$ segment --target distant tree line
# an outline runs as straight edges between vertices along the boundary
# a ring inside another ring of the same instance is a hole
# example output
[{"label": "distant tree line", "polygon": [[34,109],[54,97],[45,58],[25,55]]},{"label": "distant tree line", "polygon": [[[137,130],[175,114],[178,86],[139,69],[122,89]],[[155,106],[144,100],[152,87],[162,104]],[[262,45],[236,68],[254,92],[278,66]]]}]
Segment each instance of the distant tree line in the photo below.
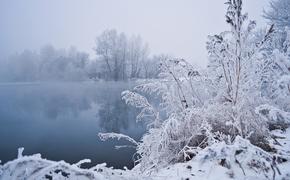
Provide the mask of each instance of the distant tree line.
[{"label": "distant tree line", "polygon": [[43,46],[39,51],[34,51],[26,50],[20,53],[14,54],[7,59],[1,62],[0,73],[0,81],[21,81],[55,81],[59,80],[68,81],[82,81],[90,79],[99,80],[113,80],[117,81],[141,78],[157,78],[159,73],[158,68],[160,60],[166,57],[162,55],[158,56],[149,56],[149,49],[147,44],[143,42],[140,36],[133,36],[129,38],[123,33],[119,33],[115,30],[106,30],[101,35],[96,38],[96,45],[94,49],[96,54],[96,58],[90,58],[89,54],[77,50],[76,48],[72,47],[67,50],[65,49],[57,49],[50,45]]},{"label": "distant tree line", "polygon": [[138,78],[156,78],[158,74],[158,67],[160,60],[165,56],[157,56],[149,57],[149,49],[147,44],[143,42],[140,36],[133,36],[129,38],[123,33],[118,33],[115,29],[104,31],[101,35],[96,38],[96,46],[95,50],[97,57],[96,66],[97,70],[93,71],[98,73],[94,75],[98,78],[109,80],[124,80]]},{"label": "distant tree line", "polygon": [[67,81],[76,80],[84,80],[87,78],[86,71],[87,66],[89,62],[89,55],[83,52],[80,52],[73,47],[68,50],[62,49],[55,49],[52,45],[48,45],[41,48],[39,52],[32,51],[26,50],[21,53],[17,53],[11,56],[5,61],[0,63],[3,65],[0,68],[0,81],[26,81],[40,81],[69,80]]}]

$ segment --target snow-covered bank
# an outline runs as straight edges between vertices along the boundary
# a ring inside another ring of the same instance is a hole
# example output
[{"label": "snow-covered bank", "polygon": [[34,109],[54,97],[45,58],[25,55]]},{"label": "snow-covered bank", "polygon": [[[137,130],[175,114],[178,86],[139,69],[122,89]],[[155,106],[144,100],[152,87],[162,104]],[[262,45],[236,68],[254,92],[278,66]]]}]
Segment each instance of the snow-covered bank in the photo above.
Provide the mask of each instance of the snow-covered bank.
[{"label": "snow-covered bank", "polygon": [[164,168],[148,172],[140,172],[137,165],[133,170],[123,170],[108,168],[104,163],[88,169],[81,168],[82,163],[89,163],[89,160],[83,160],[75,164],[69,164],[63,161],[56,162],[44,159],[38,154],[27,156],[22,155],[23,148],[19,148],[18,158],[5,164],[0,167],[0,179],[7,180],[29,179],[33,180],[46,179],[60,180],[65,179],[90,179],[94,180],[113,179],[135,179],[154,179],[158,180],[169,179],[186,179],[199,180],[208,179],[212,180],[219,179],[253,179],[257,180],[268,179],[285,180],[290,179],[290,128],[284,132],[275,130],[273,133],[279,138],[273,146],[278,150],[273,154],[268,153],[257,147],[252,145],[248,141],[238,137],[232,145],[228,145],[223,142],[218,143],[208,147],[201,151],[191,160],[185,163],[177,163]]},{"label": "snow-covered bank", "polygon": [[159,179],[163,179],[158,177],[167,177],[164,179],[181,179],[204,180],[214,180],[219,179],[223,180],[232,179],[245,180],[243,179],[252,180],[262,180],[266,179],[289,180],[290,178],[290,128],[285,132],[275,132],[281,139],[279,140],[279,144],[274,145],[278,150],[278,152],[274,154],[270,154],[255,146],[251,145],[248,141],[238,137],[232,145],[227,145],[222,142],[206,148],[202,151],[191,161],[184,163],[179,163],[161,170],[152,175]]}]

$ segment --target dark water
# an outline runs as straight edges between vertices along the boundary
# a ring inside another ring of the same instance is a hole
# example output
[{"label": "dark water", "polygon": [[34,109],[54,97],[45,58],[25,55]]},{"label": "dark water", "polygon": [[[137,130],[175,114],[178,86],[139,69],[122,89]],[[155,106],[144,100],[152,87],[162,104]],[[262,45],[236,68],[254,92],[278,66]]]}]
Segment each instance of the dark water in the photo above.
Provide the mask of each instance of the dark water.
[{"label": "dark water", "polygon": [[98,132],[120,132],[129,135],[135,139],[138,140],[144,132],[144,125],[135,123],[135,118],[138,110],[128,106],[121,100],[120,95],[122,91],[133,87],[133,84],[121,82],[85,82],[81,83],[22,83],[0,84],[0,160],[4,163],[17,157],[18,147],[25,147],[24,154],[42,153],[42,157],[52,160],[65,160],[66,162],[75,163],[82,159],[87,158],[92,160],[92,165],[105,162],[110,166],[117,168],[132,167],[133,165],[132,157],[135,151],[134,149],[123,148],[118,150],[114,149],[115,144],[120,145],[126,143],[113,141],[102,142],[97,136]]}]

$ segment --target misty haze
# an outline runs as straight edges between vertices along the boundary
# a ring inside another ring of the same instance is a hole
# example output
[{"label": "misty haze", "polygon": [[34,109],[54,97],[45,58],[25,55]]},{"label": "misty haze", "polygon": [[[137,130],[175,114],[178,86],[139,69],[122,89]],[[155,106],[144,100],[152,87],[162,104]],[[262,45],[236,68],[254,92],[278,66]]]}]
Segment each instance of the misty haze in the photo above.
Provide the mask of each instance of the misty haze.
[{"label": "misty haze", "polygon": [[78,179],[117,180],[169,179],[176,180],[257,179],[290,180],[290,0],[205,0],[201,1],[191,0],[178,1],[174,0],[124,0],[120,1],[108,0],[27,0],[23,1],[11,0],[1,0],[0,5],[0,180]]}]

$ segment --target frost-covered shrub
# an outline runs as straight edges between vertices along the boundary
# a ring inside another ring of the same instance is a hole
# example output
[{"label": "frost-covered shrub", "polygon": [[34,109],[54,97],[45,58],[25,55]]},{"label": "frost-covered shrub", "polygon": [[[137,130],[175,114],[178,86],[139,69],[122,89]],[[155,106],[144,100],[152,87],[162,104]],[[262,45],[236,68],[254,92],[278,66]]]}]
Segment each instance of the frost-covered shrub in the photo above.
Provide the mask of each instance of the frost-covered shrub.
[{"label": "frost-covered shrub", "polygon": [[[206,147],[211,137],[211,127],[207,121],[207,114],[204,110],[204,104],[211,97],[212,90],[206,85],[207,78],[184,60],[176,59],[172,60],[164,60],[160,66],[161,71],[160,78],[137,86],[131,91],[126,91],[121,94],[127,104],[140,108],[140,113],[137,117],[137,121],[145,120],[147,123],[148,130],[139,143],[130,141],[137,146],[137,153],[140,157],[135,161],[140,163],[141,169],[144,170],[162,166],[170,163],[187,160],[191,159],[199,149]],[[157,96],[162,100],[159,107],[152,106],[145,97],[141,95],[146,93],[153,96]],[[101,138],[105,140],[104,136],[109,138],[125,138],[124,136],[113,133],[107,134],[100,134]],[[165,112],[166,116],[159,115]]]},{"label": "frost-covered shrub", "polygon": [[229,131],[228,133],[232,136],[240,135],[244,138],[255,138],[258,136],[265,136],[267,133],[267,123],[260,118],[259,114],[255,114],[255,108],[259,105],[264,103],[265,101],[261,94],[261,87],[264,74],[268,67],[264,63],[262,53],[262,49],[273,33],[273,25],[271,27],[260,41],[253,40],[254,33],[253,32],[256,24],[253,20],[247,24],[247,14],[242,13],[242,0],[229,0],[226,4],[229,6],[226,15],[226,19],[231,28],[231,31],[225,31],[219,35],[209,36],[209,40],[207,43],[207,47],[209,54],[209,70],[213,80],[217,88],[217,95],[215,98],[214,106],[219,108],[223,118],[218,121],[218,123],[225,122],[220,125],[226,124]]},{"label": "frost-covered shrub", "polygon": [[266,11],[264,11],[264,18],[270,22],[275,24],[278,28],[290,27],[290,21],[289,23],[290,13],[290,2],[287,0],[273,0],[271,1],[270,1],[268,10]]},{"label": "frost-covered shrub", "polygon": [[273,105],[278,107],[285,111],[290,111],[290,52],[290,30],[289,32],[289,42],[286,44],[284,44],[287,51],[276,49],[268,55],[265,58],[267,62],[269,65],[269,69],[263,78],[264,82],[263,87],[263,95],[270,99]]},{"label": "frost-covered shrub", "polygon": [[[226,21],[230,26],[232,31],[226,31],[218,35],[210,36],[207,45],[210,61],[207,69],[199,70],[183,59],[164,60],[160,65],[160,78],[137,86],[131,91],[125,91],[122,95],[124,100],[130,105],[140,108],[140,113],[136,120],[146,120],[148,127],[147,133],[142,137],[141,142],[134,142],[124,135],[110,134],[105,137],[126,138],[136,145],[138,158],[136,162],[140,163],[140,169],[145,171],[172,163],[189,160],[198,154],[201,150],[218,142],[224,142],[230,145],[239,137],[250,140],[252,144],[260,147],[267,151],[275,152],[267,140],[271,137],[269,129],[270,124],[282,119],[287,123],[289,118],[289,114],[283,103],[279,102],[278,97],[282,98],[289,93],[287,87],[289,83],[287,79],[272,78],[270,85],[279,84],[279,89],[272,90],[270,94],[278,94],[275,98],[267,94],[263,95],[265,79],[274,73],[278,77],[275,64],[279,63],[270,59],[275,55],[265,51],[274,31],[273,25],[261,38],[256,38],[254,31],[256,23],[251,20],[247,25],[247,14],[242,14],[242,0],[228,0],[227,5]],[[145,93],[161,98],[160,107],[155,107],[141,94]],[[166,116],[161,117],[160,112],[165,112]],[[280,93],[282,89],[286,92]],[[102,138],[105,134],[100,134]]]},{"label": "frost-covered shrub", "polygon": [[[279,31],[272,36],[271,40],[265,47],[266,52],[263,55],[264,64],[267,64],[263,74],[262,80],[261,93],[264,98],[268,100],[268,102],[258,107],[256,111],[261,117],[266,119],[271,130],[276,129],[281,129],[285,130],[289,125],[290,121],[289,117],[290,105],[290,42],[290,31],[286,29],[284,34],[283,32],[283,41],[281,41],[281,32]],[[277,46],[276,47],[276,42],[281,45]]]}]

